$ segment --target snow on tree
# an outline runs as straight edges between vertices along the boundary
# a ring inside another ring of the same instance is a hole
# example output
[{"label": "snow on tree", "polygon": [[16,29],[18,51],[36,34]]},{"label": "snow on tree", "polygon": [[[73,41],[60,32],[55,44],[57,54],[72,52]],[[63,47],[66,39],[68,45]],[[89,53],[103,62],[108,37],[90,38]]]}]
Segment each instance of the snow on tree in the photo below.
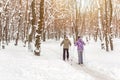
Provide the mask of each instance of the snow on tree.
[{"label": "snow on tree", "polygon": [[35,48],[36,48],[34,52],[36,54],[34,55],[40,56],[41,49],[40,51],[41,45],[41,39],[42,31],[44,20],[44,0],[41,0],[40,3],[40,14],[39,12],[40,15],[38,24],[38,28],[36,30],[36,34],[35,39],[36,37],[35,44]]}]

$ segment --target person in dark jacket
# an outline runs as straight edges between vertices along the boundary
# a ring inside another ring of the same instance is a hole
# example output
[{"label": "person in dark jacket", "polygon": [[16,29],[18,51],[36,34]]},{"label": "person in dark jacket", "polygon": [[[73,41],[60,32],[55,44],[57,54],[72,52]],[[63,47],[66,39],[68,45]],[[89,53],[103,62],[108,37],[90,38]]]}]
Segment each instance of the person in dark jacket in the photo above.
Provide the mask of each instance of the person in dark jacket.
[{"label": "person in dark jacket", "polygon": [[71,43],[67,36],[66,36],[64,40],[62,41],[60,45],[62,46],[63,44],[63,59],[65,62],[66,56],[65,52],[66,54],[67,52],[67,60],[69,60],[69,48],[71,45]]},{"label": "person in dark jacket", "polygon": [[77,46],[78,56],[78,64],[83,64],[83,52],[85,43],[84,42],[81,37],[82,36],[78,36],[78,40],[75,42],[75,46]]}]

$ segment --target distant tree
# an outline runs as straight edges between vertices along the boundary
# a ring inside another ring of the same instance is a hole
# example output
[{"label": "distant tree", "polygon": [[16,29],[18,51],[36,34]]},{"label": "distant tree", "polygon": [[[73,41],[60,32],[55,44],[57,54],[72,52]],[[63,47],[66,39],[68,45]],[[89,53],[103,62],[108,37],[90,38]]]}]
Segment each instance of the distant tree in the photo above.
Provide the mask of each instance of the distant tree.
[{"label": "distant tree", "polygon": [[112,38],[113,38],[112,26],[111,21],[112,23],[112,19],[113,9],[112,2],[113,1],[109,0],[109,25],[108,23],[109,27],[109,35],[110,33],[109,37],[110,45],[110,49],[113,50],[113,42]]},{"label": "distant tree", "polygon": [[18,45],[18,41],[19,41],[21,34],[20,36],[21,32],[22,27],[21,29],[22,25],[21,27],[22,23],[22,0],[20,0],[19,5],[21,6],[17,7],[21,10],[18,10],[18,18],[17,16],[18,20],[17,31],[16,36],[15,45]]},{"label": "distant tree", "polygon": [[104,17],[105,21],[104,24],[105,22],[105,39],[106,47],[106,51],[109,51],[109,43],[110,45],[111,50],[113,50],[113,43],[112,38],[112,34],[111,30],[112,30],[111,24],[112,18],[112,4],[111,0],[105,0],[105,19]]},{"label": "distant tree", "polygon": [[75,27],[75,42],[77,40],[78,34],[78,18],[79,20],[78,15],[78,9],[77,0],[76,0],[75,4],[76,14]]}]

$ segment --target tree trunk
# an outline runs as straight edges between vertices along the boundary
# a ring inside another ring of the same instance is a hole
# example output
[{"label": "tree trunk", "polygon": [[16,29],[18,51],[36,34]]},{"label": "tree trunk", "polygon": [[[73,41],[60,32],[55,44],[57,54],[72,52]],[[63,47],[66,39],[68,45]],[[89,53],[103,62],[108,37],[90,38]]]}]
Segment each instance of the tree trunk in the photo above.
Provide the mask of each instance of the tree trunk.
[{"label": "tree trunk", "polygon": [[75,40],[79,39],[78,38],[78,11],[77,4],[77,0],[76,1],[76,20],[75,24],[76,22],[75,27]]},{"label": "tree trunk", "polygon": [[44,21],[44,0],[41,0],[40,5],[40,15],[39,19],[40,19],[38,23],[38,27],[36,31],[37,35],[36,36],[35,46],[36,48],[34,52],[35,52],[35,55],[40,56],[40,52],[41,44],[40,46],[41,42],[41,38],[42,32],[43,27],[42,29]]},{"label": "tree trunk", "polygon": [[36,20],[35,22],[36,18],[35,7],[35,0],[33,0],[31,5],[32,9],[32,21],[31,19],[32,24],[32,28],[28,38],[28,49],[32,52],[33,52],[32,45],[32,40],[34,35],[35,29],[35,24]]},{"label": "tree trunk", "polygon": [[109,31],[110,37],[109,35],[110,46],[111,50],[113,50],[113,46],[112,35],[112,29],[111,25],[112,17],[112,10],[113,12],[112,6],[112,2],[113,1],[109,0],[109,11],[110,9],[109,15],[110,13],[109,18]]},{"label": "tree trunk", "polygon": [[1,11],[0,14],[0,45],[1,47],[2,35],[2,30],[1,19]]},{"label": "tree trunk", "polygon": [[107,14],[108,16],[107,7],[107,1],[105,0],[105,39],[106,47],[106,51],[109,51],[109,48],[108,43],[109,45],[108,38],[108,27],[109,29],[108,24],[108,18]]}]

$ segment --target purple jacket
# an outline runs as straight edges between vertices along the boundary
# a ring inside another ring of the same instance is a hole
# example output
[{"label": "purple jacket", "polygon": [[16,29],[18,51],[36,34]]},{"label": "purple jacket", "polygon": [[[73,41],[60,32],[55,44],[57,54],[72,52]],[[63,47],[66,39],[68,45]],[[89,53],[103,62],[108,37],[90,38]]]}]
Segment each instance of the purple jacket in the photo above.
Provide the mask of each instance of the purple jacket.
[{"label": "purple jacket", "polygon": [[79,38],[75,43],[75,46],[77,46],[77,50],[82,51],[84,50],[84,46],[85,44],[83,40]]}]

